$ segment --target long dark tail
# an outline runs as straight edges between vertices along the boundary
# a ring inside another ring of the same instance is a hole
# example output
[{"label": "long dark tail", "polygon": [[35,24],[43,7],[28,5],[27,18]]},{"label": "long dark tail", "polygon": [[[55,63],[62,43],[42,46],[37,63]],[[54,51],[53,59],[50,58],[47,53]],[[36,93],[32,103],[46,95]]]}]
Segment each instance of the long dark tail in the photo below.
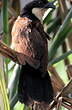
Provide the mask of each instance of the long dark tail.
[{"label": "long dark tail", "polygon": [[50,77],[48,73],[49,72],[47,72],[45,77],[43,79],[41,76],[42,73],[38,70],[35,69],[31,67],[27,64],[28,65],[22,66],[22,68],[21,69],[19,82],[18,89],[18,95],[19,101],[26,104],[27,105],[31,104],[33,102],[31,101],[45,102],[49,104],[52,100],[53,98],[53,90]]}]

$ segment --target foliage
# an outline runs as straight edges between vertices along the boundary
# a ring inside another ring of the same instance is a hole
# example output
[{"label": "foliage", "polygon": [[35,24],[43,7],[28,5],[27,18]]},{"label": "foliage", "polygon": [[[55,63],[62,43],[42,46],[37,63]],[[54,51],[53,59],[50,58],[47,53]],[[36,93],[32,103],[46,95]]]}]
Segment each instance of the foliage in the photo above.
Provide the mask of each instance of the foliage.
[{"label": "foliage", "polygon": [[[51,36],[51,40],[49,41],[48,48],[49,48],[48,51],[49,62],[48,63],[48,69],[51,75],[53,85],[56,93],[61,91],[63,89],[64,85],[66,85],[70,80],[72,76],[72,49],[72,41],[71,43],[72,37],[72,9],[71,4],[72,6],[72,1],[70,0],[66,2],[65,0],[55,0],[54,3],[56,7],[56,9],[54,10],[50,10],[52,9],[47,10],[43,18],[43,22],[45,30]],[[2,95],[4,99],[4,103],[6,108],[5,109],[1,109],[0,107],[0,110],[9,110],[9,103],[10,105],[10,109],[13,110],[25,110],[30,109],[23,105],[19,102],[18,103],[17,92],[17,87],[19,75],[19,66],[17,65],[9,59],[5,59],[7,60],[4,60],[4,67],[2,71],[0,71],[0,88],[2,92]],[[1,8],[1,12],[3,12],[3,30],[0,30],[0,32],[4,31],[3,32],[4,35],[3,40],[6,44],[10,46],[11,38],[11,28],[16,17],[18,16],[20,9],[21,5],[20,7],[21,2],[23,2],[24,1],[20,0],[15,1],[13,0],[7,1],[9,0],[3,0],[3,9],[1,5],[0,8]],[[62,110],[67,110],[66,107],[66,106],[61,105],[59,109]],[[1,76],[2,72],[4,74],[3,71],[5,71],[5,75]],[[8,81],[9,82],[5,84],[7,81],[3,81],[6,79],[6,76]],[[7,96],[6,87],[8,91],[8,98]],[[56,82],[60,84],[57,86]],[[72,95],[71,98],[70,96],[71,100],[72,100]],[[4,58],[2,57],[1,57],[2,59]],[[1,69],[3,67],[2,65]],[[68,94],[67,94],[68,96],[70,95]],[[51,1],[53,0],[48,0]],[[1,101],[0,104],[1,106]],[[9,98],[9,102],[8,100]],[[72,93],[72,90],[71,91]]]}]

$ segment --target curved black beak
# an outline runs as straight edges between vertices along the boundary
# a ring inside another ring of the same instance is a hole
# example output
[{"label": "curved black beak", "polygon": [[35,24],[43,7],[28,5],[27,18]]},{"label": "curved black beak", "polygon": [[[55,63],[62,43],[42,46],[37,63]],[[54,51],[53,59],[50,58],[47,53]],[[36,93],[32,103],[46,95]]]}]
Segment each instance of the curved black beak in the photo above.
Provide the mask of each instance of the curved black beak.
[{"label": "curved black beak", "polygon": [[49,2],[42,8],[51,8],[55,9],[55,7],[54,2]]}]

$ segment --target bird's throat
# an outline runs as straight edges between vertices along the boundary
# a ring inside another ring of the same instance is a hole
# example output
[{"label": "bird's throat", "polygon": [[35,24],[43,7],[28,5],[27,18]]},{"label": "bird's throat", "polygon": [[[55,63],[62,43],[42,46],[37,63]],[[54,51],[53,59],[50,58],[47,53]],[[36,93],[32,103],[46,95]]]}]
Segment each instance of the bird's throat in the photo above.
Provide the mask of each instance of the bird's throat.
[{"label": "bird's throat", "polygon": [[35,16],[36,17],[41,21],[42,21],[42,18],[46,10],[46,9],[34,8],[33,7],[32,12]]}]

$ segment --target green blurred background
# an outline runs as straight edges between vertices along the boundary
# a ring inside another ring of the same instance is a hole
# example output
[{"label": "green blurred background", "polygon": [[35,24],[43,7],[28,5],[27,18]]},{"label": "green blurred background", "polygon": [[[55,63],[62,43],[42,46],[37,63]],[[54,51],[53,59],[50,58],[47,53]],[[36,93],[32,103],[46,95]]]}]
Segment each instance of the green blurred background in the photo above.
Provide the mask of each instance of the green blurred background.
[{"label": "green blurred background", "polygon": [[[44,26],[44,30],[50,35],[51,39],[52,40],[48,41],[48,56],[49,60],[48,65],[48,69],[51,76],[53,87],[54,87],[55,95],[62,90],[62,89],[70,80],[72,76],[72,49],[71,51],[72,47],[72,0],[55,0],[54,3],[56,7],[56,9],[55,10],[49,9],[46,11],[43,17],[42,21]],[[9,59],[4,57],[1,54],[0,56],[0,110],[30,110],[23,104],[22,104],[18,101],[17,94],[17,89],[19,74],[19,69],[20,71],[19,65],[16,64]],[[25,0],[0,0],[0,35],[0,40],[1,40],[10,47],[11,47],[11,31],[13,24],[15,20],[19,14],[25,3]],[[60,110],[68,110],[66,107],[60,106]],[[70,99],[72,100],[72,93]],[[51,1],[53,0],[48,0]],[[54,109],[56,110],[56,108]]]}]

